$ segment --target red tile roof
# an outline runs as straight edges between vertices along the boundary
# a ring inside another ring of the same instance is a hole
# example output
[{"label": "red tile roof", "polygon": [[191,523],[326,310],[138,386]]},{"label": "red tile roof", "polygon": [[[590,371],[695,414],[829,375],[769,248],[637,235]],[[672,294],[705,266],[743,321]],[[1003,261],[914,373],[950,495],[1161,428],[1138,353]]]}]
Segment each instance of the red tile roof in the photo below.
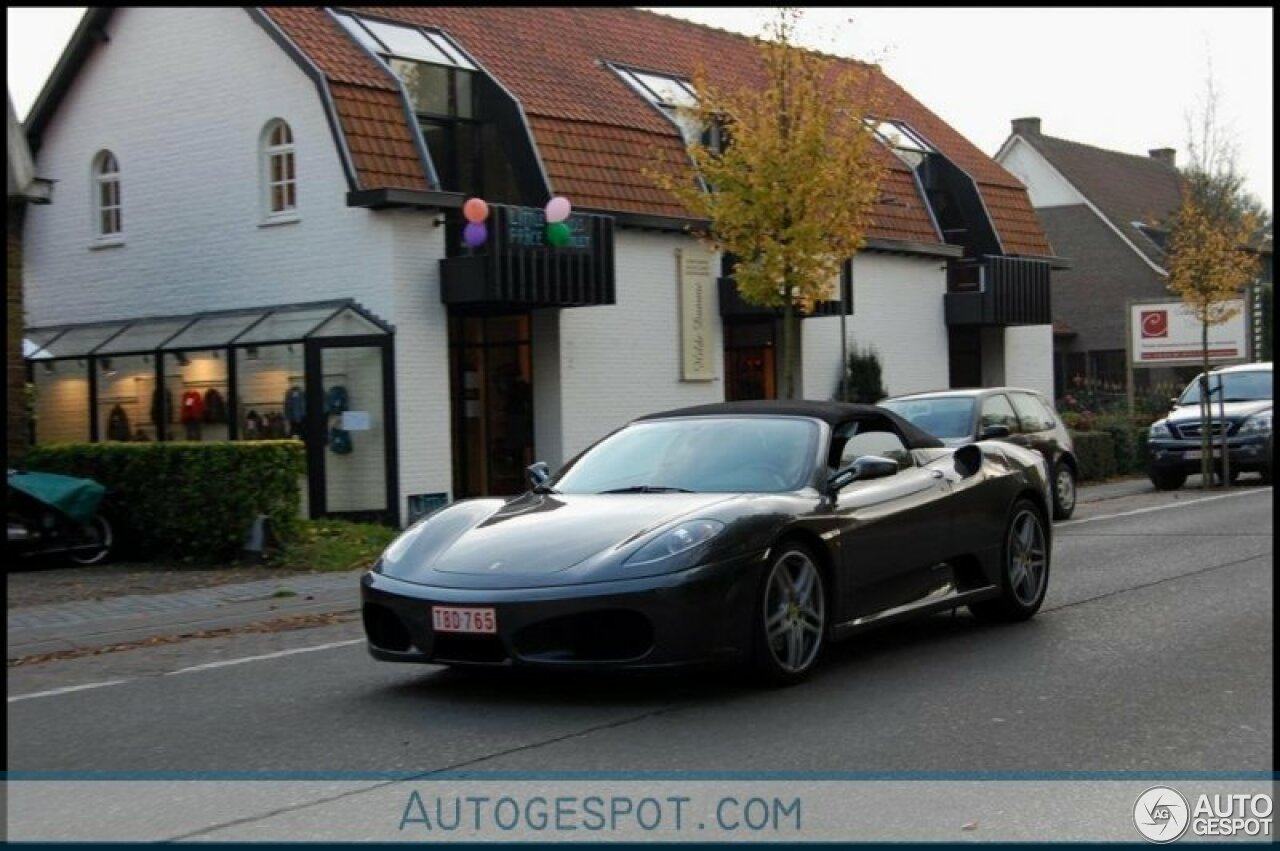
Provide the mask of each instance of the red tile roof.
[{"label": "red tile roof", "polygon": [[[644,175],[666,158],[684,158],[682,143],[676,129],[603,64],[610,62],[688,78],[701,63],[713,84],[727,89],[758,83],[763,74],[753,39],[662,15],[629,8],[589,7],[361,7],[352,11],[444,30],[515,96],[522,106],[554,192],[569,196],[579,207],[682,218],[688,211]],[[281,6],[262,9],[328,78],[336,108],[362,187],[428,188],[393,78],[369,58],[321,8]],[[1021,183],[876,69],[892,117],[905,121],[978,182],[1007,253],[1049,255],[1050,248]],[[892,163],[869,236],[936,243],[940,241],[907,169],[888,153]]]}]

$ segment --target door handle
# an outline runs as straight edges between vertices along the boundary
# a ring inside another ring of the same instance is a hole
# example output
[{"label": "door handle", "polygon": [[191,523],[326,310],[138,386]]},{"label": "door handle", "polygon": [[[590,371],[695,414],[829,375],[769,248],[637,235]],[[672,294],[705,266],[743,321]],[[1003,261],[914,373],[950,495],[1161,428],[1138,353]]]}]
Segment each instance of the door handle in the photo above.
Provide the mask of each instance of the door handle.
[{"label": "door handle", "polygon": [[944,478],[944,472],[940,470],[933,470],[929,472],[934,479],[940,479]]}]

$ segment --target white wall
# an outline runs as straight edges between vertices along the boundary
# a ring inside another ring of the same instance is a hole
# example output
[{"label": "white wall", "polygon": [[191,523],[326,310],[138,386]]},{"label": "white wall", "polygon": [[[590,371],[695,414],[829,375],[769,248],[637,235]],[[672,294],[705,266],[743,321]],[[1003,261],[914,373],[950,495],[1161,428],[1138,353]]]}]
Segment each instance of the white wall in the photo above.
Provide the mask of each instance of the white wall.
[{"label": "white wall", "polygon": [[[346,179],[315,85],[241,8],[119,9],[108,24],[110,41],[96,46],[49,126],[38,154],[38,173],[57,181],[54,204],[28,208],[25,243],[27,324],[42,325],[351,297],[385,317],[391,312],[389,231],[378,227],[370,211],[345,207]],[[299,217],[296,222],[263,227],[258,153],[261,128],[276,116],[288,120],[295,138]],[[114,152],[121,170],[124,244],[96,249],[90,193],[92,159],[102,148]]]},{"label": "white wall", "polygon": [[1012,326],[1004,329],[1004,372],[1006,385],[1027,388],[1039,391],[1050,401],[1054,398],[1052,325]]},{"label": "white wall", "polygon": [[[866,252],[856,256],[853,266],[854,315],[847,317],[848,349],[873,347],[880,358],[883,383],[890,396],[948,387],[949,367],[947,335],[944,312],[945,275],[943,258],[921,258]],[[803,345],[802,392],[806,399],[832,399],[840,379],[840,348],[839,317],[822,317],[802,321]]]},{"label": "white wall", "polygon": [[432,225],[435,216],[406,211],[380,214],[389,218],[395,236],[392,269],[393,308],[389,313],[395,324],[395,372],[399,458],[399,485],[401,520],[405,518],[407,496],[414,494],[452,492],[451,414],[447,310],[441,301],[439,260],[445,253],[444,228]]},{"label": "white wall", "polygon": [[[610,431],[643,414],[678,407],[724,401],[722,357],[715,381],[683,382],[681,378],[676,249],[697,244],[691,237],[624,231],[615,232],[616,305],[564,309],[560,313],[559,358],[562,417],[560,440],[545,434],[552,447],[558,442],[566,460]],[[717,322],[711,351],[719,353],[724,349],[722,335]]]},{"label": "white wall", "polygon": [[998,161],[1027,187],[1032,206],[1036,208],[1085,204],[1085,200],[1030,144],[1019,138],[1015,138],[1005,151],[998,157]]}]

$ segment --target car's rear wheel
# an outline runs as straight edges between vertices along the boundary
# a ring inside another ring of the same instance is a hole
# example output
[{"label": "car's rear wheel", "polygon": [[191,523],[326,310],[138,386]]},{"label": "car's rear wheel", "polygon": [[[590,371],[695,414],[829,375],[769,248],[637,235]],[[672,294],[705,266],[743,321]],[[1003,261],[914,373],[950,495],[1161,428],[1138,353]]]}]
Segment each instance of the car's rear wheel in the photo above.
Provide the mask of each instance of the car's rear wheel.
[{"label": "car's rear wheel", "polygon": [[105,560],[109,554],[113,543],[113,531],[110,523],[104,515],[98,514],[89,521],[76,527],[70,537],[70,543],[74,548],[68,551],[68,557],[77,564],[86,565],[96,564]]},{"label": "car's rear wheel", "polygon": [[1044,518],[1032,503],[1024,499],[1017,502],[1012,509],[1005,533],[1000,596],[994,599],[972,604],[968,607],[974,615],[982,620],[1007,622],[1026,620],[1033,616],[1040,607],[1047,591],[1050,566],[1050,554]]},{"label": "car's rear wheel", "polygon": [[1179,489],[1185,483],[1187,476],[1185,473],[1178,471],[1156,470],[1152,469],[1149,474],[1150,480],[1157,489],[1169,491]]},{"label": "car's rear wheel", "polygon": [[754,666],[757,674],[767,683],[783,685],[798,682],[809,674],[815,666],[825,646],[827,609],[824,582],[815,557],[806,546],[793,542],[785,542],[775,550],[765,571],[755,610],[754,639]]},{"label": "car's rear wheel", "polygon": [[1065,520],[1072,516],[1076,503],[1077,496],[1075,472],[1069,463],[1065,461],[1060,461],[1055,465],[1053,487],[1053,511],[1055,520]]}]

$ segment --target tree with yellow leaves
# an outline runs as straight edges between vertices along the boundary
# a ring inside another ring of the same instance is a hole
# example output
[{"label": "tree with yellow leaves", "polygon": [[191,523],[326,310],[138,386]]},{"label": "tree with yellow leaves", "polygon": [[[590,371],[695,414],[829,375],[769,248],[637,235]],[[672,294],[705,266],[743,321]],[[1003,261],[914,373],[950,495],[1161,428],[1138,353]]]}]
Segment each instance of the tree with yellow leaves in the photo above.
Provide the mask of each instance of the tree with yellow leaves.
[{"label": "tree with yellow leaves", "polygon": [[739,293],[747,303],[782,309],[780,398],[796,398],[801,314],[826,298],[843,265],[862,247],[884,169],[869,120],[874,114],[873,68],[823,56],[794,45],[797,10],[782,9],[759,46],[764,78],[758,86],[726,90],[711,84],[701,69],[692,78],[698,103],[684,111],[704,128],[717,127],[728,144],[719,146],[693,140],[686,147],[698,180],[686,168],[648,172],[658,185],[672,193],[696,216],[710,221],[709,232],[700,235],[716,250],[730,254],[738,261],[733,273]]},{"label": "tree with yellow leaves", "polygon": [[[1234,149],[1218,127],[1215,114],[1217,99],[1211,75],[1208,84],[1208,100],[1197,131],[1193,130],[1190,144],[1191,164],[1182,175],[1182,202],[1172,222],[1166,266],[1168,290],[1178,295],[1201,325],[1202,369],[1200,378],[1201,432],[1202,441],[1201,468],[1204,487],[1209,487],[1213,478],[1211,390],[1209,379],[1209,328],[1231,319],[1240,309],[1235,303],[1244,287],[1256,278],[1259,263],[1257,254],[1249,248],[1260,223],[1255,204],[1244,191],[1244,178],[1235,168]],[[1224,483],[1230,478],[1224,469]]]}]

